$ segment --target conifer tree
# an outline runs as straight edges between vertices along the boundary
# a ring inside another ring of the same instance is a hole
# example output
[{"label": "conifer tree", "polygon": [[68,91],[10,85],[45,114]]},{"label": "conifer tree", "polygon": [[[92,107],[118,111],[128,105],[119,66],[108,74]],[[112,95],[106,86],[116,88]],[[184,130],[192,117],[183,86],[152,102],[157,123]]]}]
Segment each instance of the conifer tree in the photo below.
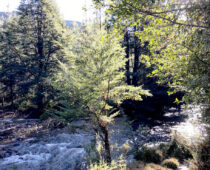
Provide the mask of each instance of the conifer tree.
[{"label": "conifer tree", "polygon": [[[71,99],[71,108],[68,113],[75,112],[77,113],[82,112],[87,113],[92,119],[96,128],[95,128],[101,137],[104,145],[105,153],[104,159],[109,163],[111,162],[111,156],[109,140],[108,124],[110,124],[119,111],[116,109],[124,99],[142,100],[140,95],[150,95],[148,91],[144,90],[140,87],[135,87],[126,85],[125,69],[124,69],[126,62],[124,50],[119,42],[119,40],[115,34],[110,32],[109,34],[104,30],[86,28],[75,35],[75,42],[71,50],[71,54],[69,57],[69,64],[61,64],[63,71],[56,75],[56,79],[55,86],[61,91],[63,91],[63,95],[68,95]],[[57,112],[57,116],[67,117],[68,111],[65,115],[61,112]]]},{"label": "conifer tree", "polygon": [[[56,71],[57,65],[57,61],[56,63],[55,57],[63,61],[64,53],[64,47],[66,42],[65,35],[65,26],[63,21],[60,17],[58,10],[54,1],[50,0],[33,0],[27,1],[23,0],[19,8],[19,14],[20,18],[19,23],[22,29],[22,31],[27,32],[26,36],[26,41],[24,41],[24,45],[26,45],[26,50],[29,45],[32,49],[30,51],[26,51],[30,57],[32,62],[30,67],[34,70],[34,81],[35,95],[34,102],[38,107],[40,112],[42,113],[45,101],[45,95],[49,90],[46,83],[46,78]],[[27,27],[24,27],[26,23]]]},{"label": "conifer tree", "polygon": [[26,67],[23,65],[24,61],[21,49],[20,48],[21,41],[18,38],[16,29],[18,26],[17,21],[15,16],[14,18],[10,18],[7,20],[2,21],[3,23],[1,27],[0,38],[0,52],[1,50],[0,57],[0,64],[1,68],[0,73],[1,90],[2,101],[3,99],[3,94],[7,94],[6,97],[6,102],[11,104],[12,108],[14,105],[14,100],[15,100],[17,96],[16,91],[18,88],[18,84],[20,84],[21,83],[23,78],[25,78],[26,71]]},{"label": "conifer tree", "polygon": [[[47,83],[47,79],[58,69],[57,65],[58,65],[56,58],[63,61],[65,54],[65,48],[68,43],[68,32],[63,20],[61,18],[58,10],[54,1],[52,0],[22,0],[18,9],[17,14],[17,24],[12,28],[7,28],[9,33],[10,32],[16,36],[13,38],[18,40],[18,42],[12,45],[10,51],[19,50],[17,53],[14,53],[15,57],[20,56],[19,62],[21,63],[24,68],[24,76],[22,76],[23,80],[21,84],[19,84],[20,87],[16,94],[19,94],[23,102],[29,101],[38,108],[38,112],[41,113],[44,111],[44,106],[53,95],[53,90],[51,86]],[[8,41],[9,37],[5,35],[3,41]],[[15,63],[12,64],[16,65]]]}]

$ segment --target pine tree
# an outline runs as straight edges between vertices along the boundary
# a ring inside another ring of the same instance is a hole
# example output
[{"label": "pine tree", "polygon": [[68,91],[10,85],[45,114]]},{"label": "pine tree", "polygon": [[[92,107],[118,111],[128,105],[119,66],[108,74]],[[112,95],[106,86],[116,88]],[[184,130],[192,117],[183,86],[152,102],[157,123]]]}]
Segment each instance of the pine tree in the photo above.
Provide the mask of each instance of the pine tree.
[{"label": "pine tree", "polygon": [[[23,80],[18,86],[21,88],[15,93],[20,95],[19,103],[30,101],[30,105],[31,104],[35,105],[38,109],[38,113],[40,114],[44,111],[44,107],[53,95],[53,90],[51,86],[47,83],[47,79],[58,69],[58,64],[57,59],[63,61],[65,54],[65,49],[68,45],[68,32],[63,20],[61,18],[58,10],[54,1],[52,0],[22,0],[17,13],[17,24],[12,28],[8,28],[8,32],[10,32],[16,36],[12,38],[19,40],[17,43],[12,45],[10,50],[20,50],[15,54],[15,58],[20,55],[19,63],[20,62],[24,68],[24,76],[22,76]],[[1,40],[7,42],[10,37],[6,36]],[[7,61],[8,59],[4,60]]]},{"label": "pine tree", "polygon": [[[26,53],[29,53],[30,59],[32,62],[30,67],[34,70],[34,82],[35,94],[34,103],[37,105],[40,112],[43,112],[43,108],[46,101],[45,97],[49,89],[46,83],[46,78],[56,71],[57,66],[57,62],[55,58],[63,60],[64,55],[64,47],[66,42],[65,35],[65,26],[63,21],[60,17],[59,13],[54,1],[50,0],[33,0],[29,1],[22,1],[22,2],[19,8],[19,13],[20,18],[19,23],[23,30],[21,31],[28,32],[24,45],[26,45],[26,50],[29,45],[32,49],[30,51],[26,51]],[[25,24],[27,26],[25,29]]]},{"label": "pine tree", "polygon": [[4,21],[1,27],[0,38],[0,52],[1,50],[0,57],[0,64],[1,68],[0,73],[1,90],[2,101],[4,97],[7,103],[11,103],[11,106],[14,107],[14,101],[17,97],[17,96],[16,92],[19,87],[17,86],[22,82],[22,78],[25,78],[26,74],[26,68],[23,64],[23,60],[22,52],[20,48],[21,43],[17,36],[16,28],[18,27],[17,18],[15,17]]},{"label": "pine tree", "polygon": [[[124,99],[142,100],[140,95],[149,95],[148,91],[144,90],[140,87],[126,86],[125,69],[124,69],[126,62],[124,50],[119,42],[119,40],[115,34],[111,33],[108,34],[105,30],[100,30],[96,28],[92,29],[85,28],[83,31],[81,31],[75,35],[75,42],[71,50],[71,54],[69,57],[69,64],[61,64],[63,71],[56,75],[56,81],[55,86],[61,91],[63,91],[64,95],[68,94],[71,99],[72,109],[68,112],[83,112],[90,116],[97,127],[96,128],[102,139],[105,150],[105,159],[109,164],[111,161],[111,154],[110,150],[108,125],[113,119],[119,111],[116,109]],[[66,118],[66,115],[59,111],[59,115]]]}]

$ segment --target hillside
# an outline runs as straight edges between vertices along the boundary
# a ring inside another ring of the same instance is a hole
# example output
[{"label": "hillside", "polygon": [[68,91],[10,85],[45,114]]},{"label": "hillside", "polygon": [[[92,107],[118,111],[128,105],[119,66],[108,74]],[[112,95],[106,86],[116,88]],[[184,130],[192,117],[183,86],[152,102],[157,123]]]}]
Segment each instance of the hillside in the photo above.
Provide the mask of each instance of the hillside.
[{"label": "hillside", "polygon": [[[75,25],[79,27],[81,27],[81,25],[82,23],[78,21],[69,20],[65,20],[65,22],[67,26],[72,28],[73,26],[74,28],[74,24]],[[7,18],[9,14],[10,15],[12,16],[16,15],[16,12],[1,12],[0,10],[0,18]]]}]

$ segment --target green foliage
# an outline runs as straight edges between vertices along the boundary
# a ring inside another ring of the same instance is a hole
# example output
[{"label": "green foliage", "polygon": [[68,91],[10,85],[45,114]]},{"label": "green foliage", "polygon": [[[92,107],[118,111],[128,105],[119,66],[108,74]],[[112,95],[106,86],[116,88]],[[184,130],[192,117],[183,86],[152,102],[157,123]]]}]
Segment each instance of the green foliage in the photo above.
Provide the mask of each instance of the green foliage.
[{"label": "green foliage", "polygon": [[140,28],[134,33],[141,40],[142,46],[145,42],[149,42],[149,55],[142,56],[147,66],[154,66],[155,69],[151,75],[151,76],[159,76],[159,83],[167,83],[172,87],[186,91],[185,101],[189,102],[206,103],[209,101],[209,79],[208,79],[210,59],[209,54],[209,30],[210,26],[209,19],[209,0],[199,1],[194,1],[186,3],[176,3],[172,0],[167,1],[167,4],[164,0],[156,1],[141,1],[135,0],[121,1],[113,0],[107,2],[102,0],[100,1],[95,1],[96,4],[102,4],[102,6],[108,6],[107,12],[108,16],[111,16],[115,18],[115,23],[114,25],[117,30],[122,32],[127,27],[135,26]]},{"label": "green foliage", "polygon": [[210,168],[210,156],[209,158],[210,150],[210,137],[208,136],[204,142],[199,145],[193,153],[194,163],[196,167],[200,170],[206,170]]},{"label": "green foliage", "polygon": [[97,163],[90,164],[90,168],[88,169],[93,170],[126,170],[126,165],[125,161],[122,160],[118,162],[114,161],[112,161],[112,163],[110,165],[105,162],[102,161],[97,164]]},{"label": "green foliage", "polygon": [[[166,83],[171,87],[176,89],[171,91],[168,93],[173,93],[177,90],[185,91],[186,94],[183,100],[187,103],[191,103],[194,102],[198,104],[205,104],[207,105],[204,116],[207,122],[209,119],[209,101],[210,97],[209,74],[210,57],[209,56],[210,25],[209,0],[197,1],[190,1],[183,3],[178,3],[172,0],[166,1],[162,0],[158,1],[148,1],[128,0],[124,1],[112,0],[110,1],[98,0],[94,3],[99,6],[106,6],[108,18],[114,18],[114,27],[120,32],[124,33],[123,31],[129,27],[134,26],[141,28],[134,33],[138,36],[141,41],[141,45],[148,40],[149,44],[149,55],[147,54],[142,55],[143,61],[148,67],[153,66],[154,70],[149,76],[155,76],[159,77],[159,83],[166,84]],[[173,154],[182,159],[186,156],[191,156],[188,151],[183,153],[179,146],[173,143],[169,149]]]},{"label": "green foliage", "polygon": [[[153,25],[149,25],[147,29],[146,27],[143,32],[139,34],[140,37],[149,39],[154,40],[154,43],[150,43],[151,45],[150,51],[151,51],[154,57],[151,58],[152,64],[157,64],[157,68],[152,74],[160,77],[160,82],[168,82],[170,86],[179,88],[186,91],[185,101],[203,103],[209,101],[208,73],[209,59],[208,55],[209,47],[209,29],[191,27],[176,25],[164,27],[164,22],[160,20],[158,23],[151,22],[157,26],[151,27]],[[204,1],[198,3],[203,9],[203,16],[205,16],[208,10],[206,9],[207,3]],[[196,13],[196,9],[192,14],[190,9],[190,11],[186,11],[191,21],[193,17],[200,14]],[[200,17],[199,20],[200,21],[199,25],[209,27],[205,22],[205,17]],[[196,6],[197,4],[190,4],[192,9]],[[187,24],[188,20],[184,20],[185,24]],[[156,53],[160,50],[159,54]]]},{"label": "green foliage", "polygon": [[89,160],[90,164],[93,164],[91,165],[97,164],[100,160],[100,156],[98,155],[100,155],[96,149],[96,142],[94,142],[89,146],[85,147],[85,151],[87,152],[87,159]]},{"label": "green foliage", "polygon": [[[177,141],[174,140],[167,144],[161,144],[157,147],[151,147],[153,148],[143,146],[140,151],[136,152],[135,155],[135,159],[140,160],[146,163],[151,163],[160,164],[163,166],[165,166],[164,163],[169,164],[171,164],[170,165],[165,167],[170,168],[174,168],[168,166],[174,166],[178,167],[179,165],[179,161],[181,161],[190,159],[194,158],[192,156],[191,150],[190,152],[189,149],[182,145],[177,143]],[[177,164],[177,159],[179,160]],[[163,161],[163,160],[167,160],[168,161]]]},{"label": "green foliage", "polygon": [[154,162],[152,163],[157,163],[157,164],[161,162],[163,158],[162,152],[161,151],[156,149],[157,148],[142,147],[140,151],[135,155],[135,159],[140,160],[144,162],[149,163]]},{"label": "green foliage", "polygon": [[191,152],[184,146],[180,144],[175,140],[174,140],[167,146],[166,144],[165,149],[163,146],[164,154],[168,155],[166,156],[168,157],[174,157],[180,160],[182,160],[192,158]]},{"label": "green foliage", "polygon": [[5,94],[4,95],[6,102],[10,101],[13,106],[16,96],[16,92],[15,94],[16,89],[19,89],[19,86],[15,87],[17,83],[18,84],[22,83],[22,76],[25,76],[25,69],[22,63],[20,62],[21,58],[21,52],[22,52],[20,48],[21,40],[17,38],[16,27],[17,29],[18,25],[17,18],[9,18],[8,21],[5,20],[1,27],[2,31],[0,33],[0,52],[1,50],[0,57],[0,69],[1,92]]},{"label": "green foliage", "polygon": [[140,87],[127,86],[124,82],[125,71],[124,68],[126,60],[124,57],[124,51],[115,35],[110,33],[109,34],[104,30],[100,30],[88,28],[84,30],[76,32],[75,43],[71,49],[71,53],[69,57],[69,63],[65,64],[61,63],[63,71],[56,75],[56,79],[55,86],[69,96],[72,100],[71,105],[75,108],[77,112],[85,111],[92,112],[97,115],[102,117],[100,118],[108,121],[112,117],[108,117],[110,111],[114,108],[110,105],[111,101],[115,103],[120,104],[122,100],[130,98],[134,99],[141,100],[140,95],[149,95],[148,91],[144,90]]},{"label": "green foliage", "polygon": [[65,48],[68,44],[68,33],[63,20],[61,18],[55,3],[51,0],[34,0],[26,1],[22,0],[18,9],[16,17],[5,20],[1,28],[0,37],[1,40],[0,45],[0,64],[1,66],[0,75],[2,87],[1,91],[10,96],[6,97],[8,101],[13,103],[14,101],[23,108],[28,105],[25,104],[29,102],[36,107],[40,112],[44,112],[44,107],[48,102],[50,98],[53,98],[54,92],[48,80],[49,77],[58,70],[58,63],[56,57],[63,61],[65,54]]},{"label": "green foliage", "polygon": [[[109,163],[111,163],[111,157],[109,141],[109,135],[107,125],[110,124],[118,113],[118,108],[121,102],[126,99],[141,100],[141,95],[151,95],[147,90],[143,90],[142,87],[136,87],[125,85],[125,69],[124,69],[126,61],[124,51],[117,37],[117,35],[112,32],[107,33],[107,31],[103,29],[85,27],[82,29],[73,32],[75,36],[73,40],[72,46],[69,50],[68,62],[65,64],[58,60],[60,63],[62,71],[55,75],[54,87],[60,91],[63,98],[68,97],[69,107],[66,113],[71,117],[71,113],[79,114],[84,113],[92,118],[95,127],[102,138],[105,151],[105,160]],[[60,116],[65,119],[69,119],[64,112],[56,112],[56,116]]]}]

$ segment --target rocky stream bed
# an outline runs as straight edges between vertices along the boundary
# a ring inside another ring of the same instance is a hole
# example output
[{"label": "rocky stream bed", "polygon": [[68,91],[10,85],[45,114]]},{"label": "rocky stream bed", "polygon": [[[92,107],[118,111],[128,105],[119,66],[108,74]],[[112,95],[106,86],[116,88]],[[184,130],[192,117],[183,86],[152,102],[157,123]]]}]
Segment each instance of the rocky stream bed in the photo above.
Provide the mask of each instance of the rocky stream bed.
[{"label": "rocky stream bed", "polygon": [[[90,122],[87,120],[78,120],[71,123],[66,127],[60,124],[51,126],[49,122],[42,122],[39,120],[31,119],[31,120],[8,117],[0,118],[0,170],[78,170],[87,169],[88,156],[90,155],[89,151],[91,147],[95,142],[96,137],[94,131],[92,130]],[[171,138],[171,132],[175,133],[182,136],[191,142],[196,142],[206,136],[204,131],[205,125],[199,123],[200,111],[201,113],[200,107],[189,107],[188,109],[184,109],[180,112],[172,108],[169,112],[166,113],[163,120],[147,123],[139,121],[132,123],[136,126],[140,126],[142,130],[147,126],[146,130],[135,131],[124,121],[128,118],[122,117],[116,118],[115,123],[109,127],[110,131],[110,143],[112,144],[113,158],[115,159],[123,153],[122,145],[127,142],[133,149],[136,142],[149,145],[155,145],[162,143],[169,142]],[[131,162],[135,161],[134,156],[131,154],[126,156],[126,161]],[[183,165],[180,169],[187,169]]]}]

